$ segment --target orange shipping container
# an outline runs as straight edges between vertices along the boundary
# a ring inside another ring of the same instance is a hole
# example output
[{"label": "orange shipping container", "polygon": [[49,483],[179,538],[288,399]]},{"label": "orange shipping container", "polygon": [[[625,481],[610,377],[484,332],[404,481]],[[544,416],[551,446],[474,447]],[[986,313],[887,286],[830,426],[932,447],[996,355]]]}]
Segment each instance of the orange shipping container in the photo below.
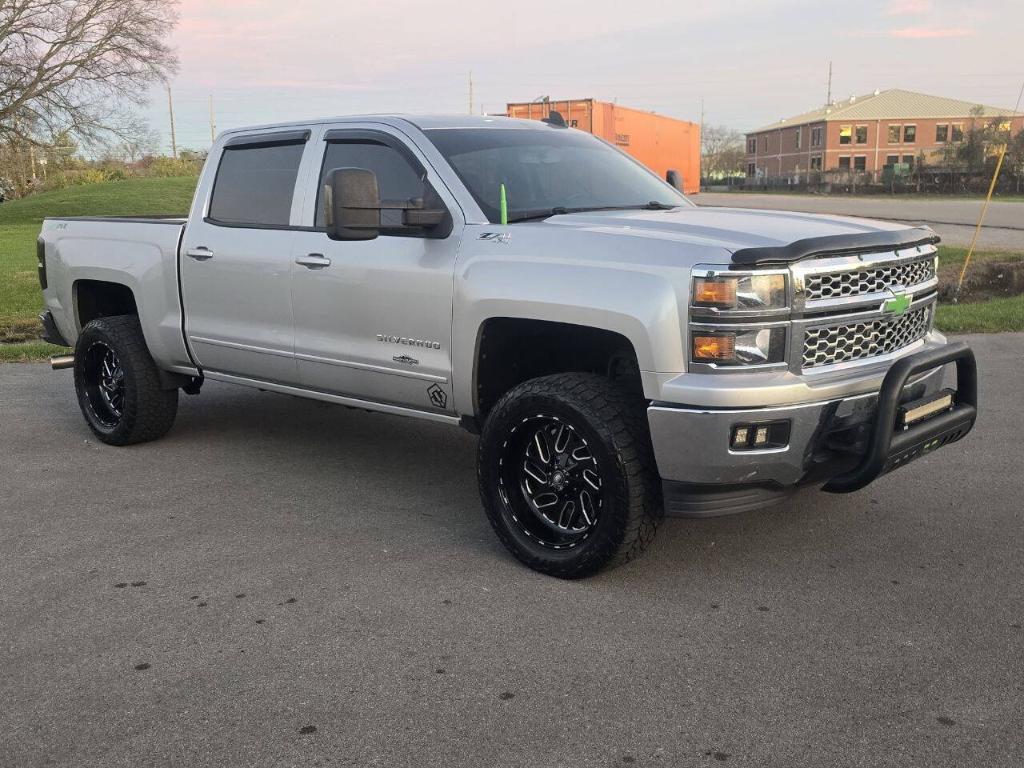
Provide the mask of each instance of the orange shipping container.
[{"label": "orange shipping container", "polygon": [[542,120],[553,111],[558,111],[569,126],[592,133],[625,151],[665,180],[668,170],[676,170],[682,175],[684,191],[689,194],[699,192],[700,132],[698,124],[591,99],[581,99],[531,103],[507,103],[508,117]]}]

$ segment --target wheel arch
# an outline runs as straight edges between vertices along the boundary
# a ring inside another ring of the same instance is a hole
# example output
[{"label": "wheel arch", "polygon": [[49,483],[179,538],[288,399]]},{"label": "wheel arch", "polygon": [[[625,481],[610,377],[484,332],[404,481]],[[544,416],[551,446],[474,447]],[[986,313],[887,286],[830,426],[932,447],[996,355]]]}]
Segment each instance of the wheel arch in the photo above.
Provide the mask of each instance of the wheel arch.
[{"label": "wheel arch", "polygon": [[605,328],[534,317],[488,317],[478,325],[472,363],[472,415],[480,424],[502,395],[522,382],[542,376],[560,373],[596,373],[627,382],[642,397],[643,389],[638,354],[633,342],[621,332]]}]

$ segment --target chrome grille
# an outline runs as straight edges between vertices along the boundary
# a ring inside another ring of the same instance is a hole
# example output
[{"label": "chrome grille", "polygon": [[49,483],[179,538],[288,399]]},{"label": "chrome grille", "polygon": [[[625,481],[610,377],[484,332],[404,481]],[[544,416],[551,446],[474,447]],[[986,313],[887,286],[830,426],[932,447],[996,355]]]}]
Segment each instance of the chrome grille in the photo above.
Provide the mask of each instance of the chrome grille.
[{"label": "chrome grille", "polygon": [[806,300],[820,300],[837,299],[881,292],[896,287],[909,288],[928,281],[935,277],[935,255],[930,253],[927,257],[899,264],[891,264],[859,270],[807,275],[805,279],[805,290]]},{"label": "chrome grille", "polygon": [[805,331],[802,361],[804,369],[819,367],[844,362],[869,358],[894,352],[924,337],[929,330],[931,318],[931,306],[926,306],[909,312],[903,316],[812,328]]}]

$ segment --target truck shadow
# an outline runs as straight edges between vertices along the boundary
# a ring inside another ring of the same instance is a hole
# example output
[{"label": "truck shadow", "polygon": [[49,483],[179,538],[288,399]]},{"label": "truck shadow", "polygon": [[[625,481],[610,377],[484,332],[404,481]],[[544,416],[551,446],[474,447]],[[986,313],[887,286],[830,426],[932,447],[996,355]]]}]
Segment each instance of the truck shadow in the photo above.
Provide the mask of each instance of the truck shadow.
[{"label": "truck shadow", "polygon": [[[305,511],[310,514],[355,514],[369,503],[392,511],[378,520],[384,536],[397,516],[438,517],[462,545],[486,550],[511,560],[493,535],[480,506],[475,471],[476,438],[458,428],[406,418],[373,413],[284,395],[212,383],[196,398],[182,398],[177,424],[167,439],[179,448],[248,476],[280,478],[283,485],[311,489]],[[700,570],[729,569],[755,559],[770,567],[788,568],[785,561],[807,557],[817,560],[841,549],[843,541],[866,534],[872,515],[883,515],[885,506],[871,490],[849,497],[838,497],[809,489],[772,508],[711,519],[667,518],[652,545],[639,561],[596,577],[613,581],[656,578]]]}]

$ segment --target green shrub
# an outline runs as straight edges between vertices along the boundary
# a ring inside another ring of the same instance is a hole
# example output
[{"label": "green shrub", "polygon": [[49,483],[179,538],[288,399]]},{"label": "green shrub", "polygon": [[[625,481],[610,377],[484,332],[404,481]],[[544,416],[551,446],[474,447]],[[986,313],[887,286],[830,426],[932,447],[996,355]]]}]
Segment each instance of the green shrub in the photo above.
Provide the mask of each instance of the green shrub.
[{"label": "green shrub", "polygon": [[148,176],[161,178],[168,177],[176,177],[197,176],[203,164],[199,160],[188,158],[157,157],[153,159],[144,173]]}]

